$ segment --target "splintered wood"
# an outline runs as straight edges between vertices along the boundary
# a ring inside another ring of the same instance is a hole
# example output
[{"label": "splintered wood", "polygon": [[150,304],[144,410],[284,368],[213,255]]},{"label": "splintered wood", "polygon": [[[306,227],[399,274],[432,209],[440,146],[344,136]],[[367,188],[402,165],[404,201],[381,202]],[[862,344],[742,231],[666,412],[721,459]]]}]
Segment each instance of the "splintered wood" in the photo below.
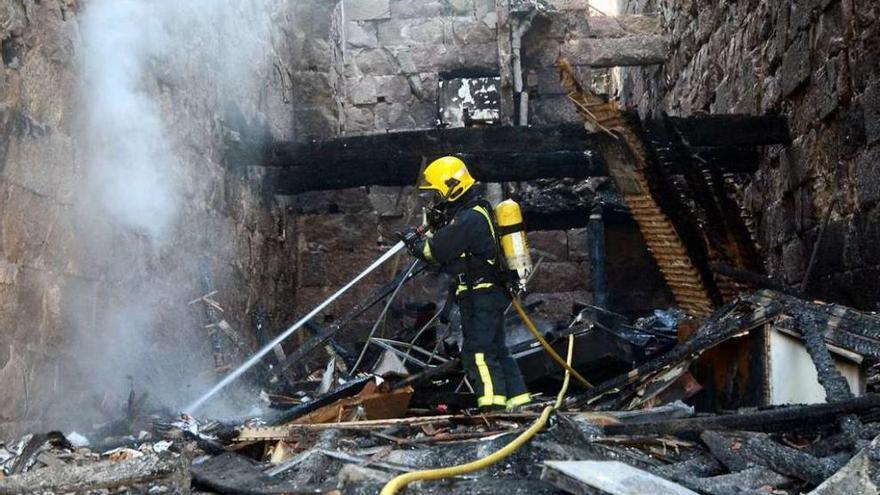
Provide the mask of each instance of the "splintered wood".
[{"label": "splintered wood", "polygon": [[679,306],[692,315],[705,316],[713,311],[714,303],[699,271],[690,258],[687,248],[669,218],[662,210],[654,196],[647,175],[647,150],[633,125],[615,103],[606,100],[582,87],[578,81],[570,64],[563,58],[556,61],[562,77],[562,84],[584,120],[586,129],[591,132],[602,132],[612,139],[598,139],[599,146],[613,180],[639,226],[649,250],[656,261]]}]

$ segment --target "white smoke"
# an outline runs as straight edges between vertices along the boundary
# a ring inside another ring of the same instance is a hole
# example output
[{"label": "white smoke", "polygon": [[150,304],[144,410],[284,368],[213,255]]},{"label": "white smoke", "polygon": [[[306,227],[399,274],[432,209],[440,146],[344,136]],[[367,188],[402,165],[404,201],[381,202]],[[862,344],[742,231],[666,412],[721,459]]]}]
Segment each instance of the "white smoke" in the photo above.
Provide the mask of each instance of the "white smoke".
[{"label": "white smoke", "polygon": [[270,25],[266,2],[231,0],[95,0],[88,5],[83,24],[84,99],[86,104],[89,145],[89,175],[90,185],[102,207],[117,222],[145,233],[159,241],[168,233],[179,212],[181,191],[175,186],[174,175],[179,169],[179,157],[175,155],[156,90],[156,75],[163,75],[178,84],[177,91],[203,93],[197,85],[217,85],[220,93],[238,94],[254,86],[252,66],[265,53],[269,43]]},{"label": "white smoke", "polygon": [[[107,293],[98,295],[98,308],[87,297],[73,313],[79,374],[93,392],[124,396],[128,378],[169,407],[181,406],[196,391],[195,377],[211,367],[207,332],[192,317],[201,307],[187,308],[186,300],[199,290],[198,260],[217,248],[230,253],[229,247],[215,246],[206,227],[194,225],[208,200],[217,154],[212,151],[218,140],[215,121],[227,102],[244,103],[258,99],[255,95],[271,43],[270,7],[285,0],[93,0],[87,3],[81,23],[83,49],[81,54],[83,123],[81,146],[87,170],[79,207],[82,226],[80,242],[87,256],[97,260]],[[202,375],[201,380],[208,384],[214,377]]]},{"label": "white smoke", "polygon": [[89,161],[90,190],[96,192],[101,206],[119,223],[145,232],[157,239],[169,229],[175,218],[179,199],[173,183],[168,179],[177,161],[167,142],[159,107],[143,89],[147,59],[161,49],[162,20],[151,14],[151,3],[132,0],[101,0],[90,5],[83,23],[84,55],[84,97],[86,102],[90,156]]}]

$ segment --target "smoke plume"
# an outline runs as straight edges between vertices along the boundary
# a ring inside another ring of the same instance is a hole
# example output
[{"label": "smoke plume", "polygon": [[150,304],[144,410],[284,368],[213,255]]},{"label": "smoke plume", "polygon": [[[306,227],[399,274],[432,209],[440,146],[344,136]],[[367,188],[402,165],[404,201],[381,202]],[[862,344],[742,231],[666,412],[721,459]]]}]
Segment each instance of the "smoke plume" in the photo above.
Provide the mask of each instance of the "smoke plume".
[{"label": "smoke plume", "polygon": [[83,294],[70,310],[74,330],[73,358],[80,391],[116,403],[127,395],[129,383],[149,392],[154,402],[171,408],[179,407],[213,381],[209,340],[198,314],[199,306],[187,307],[186,301],[200,290],[198,264],[202,258],[229,256],[230,249],[213,240],[205,218],[211,213],[212,190],[216,189],[219,136],[217,116],[228,102],[254,101],[271,43],[271,9],[278,0],[92,0],[85,5],[82,21],[81,81],[82,123],[80,148],[87,168],[79,203],[81,262],[97,265],[101,277],[97,294]]}]

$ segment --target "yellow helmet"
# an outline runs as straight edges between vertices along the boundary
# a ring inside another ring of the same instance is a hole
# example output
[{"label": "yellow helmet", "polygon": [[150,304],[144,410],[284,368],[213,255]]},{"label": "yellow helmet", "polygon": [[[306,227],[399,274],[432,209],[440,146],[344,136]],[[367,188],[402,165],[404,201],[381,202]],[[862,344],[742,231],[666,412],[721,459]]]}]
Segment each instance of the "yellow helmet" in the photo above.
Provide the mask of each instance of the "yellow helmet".
[{"label": "yellow helmet", "polygon": [[466,165],[461,159],[450,156],[445,156],[434,161],[426,167],[418,187],[423,190],[435,190],[446,201],[455,201],[471,188],[475,182],[474,178],[470,175]]}]

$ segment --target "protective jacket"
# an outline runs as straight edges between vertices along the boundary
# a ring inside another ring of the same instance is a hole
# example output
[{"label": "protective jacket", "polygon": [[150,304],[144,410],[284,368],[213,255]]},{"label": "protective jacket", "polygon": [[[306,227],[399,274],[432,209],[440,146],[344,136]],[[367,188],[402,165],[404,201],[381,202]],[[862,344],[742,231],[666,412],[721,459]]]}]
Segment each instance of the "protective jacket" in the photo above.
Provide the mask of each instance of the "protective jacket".
[{"label": "protective jacket", "polygon": [[425,240],[422,250],[423,257],[426,261],[438,264],[452,277],[456,284],[455,291],[456,295],[460,295],[469,290],[480,291],[494,288],[499,289],[500,279],[498,267],[497,239],[490,205],[482,199],[476,197],[463,201],[452,214],[451,220],[430,238]]},{"label": "protective jacket", "polygon": [[477,402],[480,407],[517,407],[530,402],[530,397],[519,369],[505,343],[504,313],[509,301],[502,288],[499,267],[497,239],[490,205],[474,195],[466,196],[450,204],[450,220],[421,246],[420,255],[426,261],[438,264],[454,279],[454,290],[460,309],[463,340],[461,360],[477,395]]}]

